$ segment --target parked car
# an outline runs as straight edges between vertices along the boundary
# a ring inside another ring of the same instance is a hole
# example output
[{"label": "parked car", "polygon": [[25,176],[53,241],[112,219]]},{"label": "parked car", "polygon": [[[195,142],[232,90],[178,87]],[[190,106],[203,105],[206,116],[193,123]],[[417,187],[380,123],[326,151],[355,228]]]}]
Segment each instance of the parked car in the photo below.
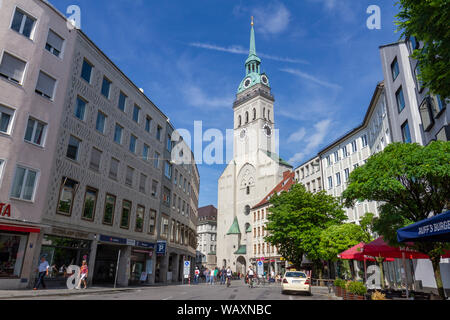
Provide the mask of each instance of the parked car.
[{"label": "parked car", "polygon": [[304,272],[296,271],[287,271],[284,276],[282,282],[282,289],[281,293],[284,294],[287,292],[304,292],[309,295],[311,295],[311,281]]}]

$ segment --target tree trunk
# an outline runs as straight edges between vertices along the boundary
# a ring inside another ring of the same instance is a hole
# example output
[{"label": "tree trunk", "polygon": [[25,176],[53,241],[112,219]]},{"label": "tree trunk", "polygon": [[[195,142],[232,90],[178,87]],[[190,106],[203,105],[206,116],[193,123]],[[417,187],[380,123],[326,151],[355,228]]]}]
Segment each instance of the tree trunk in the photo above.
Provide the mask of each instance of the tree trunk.
[{"label": "tree trunk", "polygon": [[381,289],[385,289],[385,283],[383,267],[383,262],[384,258],[376,258],[377,261],[379,265],[380,272],[381,288]]},{"label": "tree trunk", "polygon": [[440,264],[440,255],[432,255],[434,256],[430,256],[430,260],[431,260],[434,272],[436,283],[440,298],[444,300],[446,299],[441,276],[440,267],[439,262]]}]

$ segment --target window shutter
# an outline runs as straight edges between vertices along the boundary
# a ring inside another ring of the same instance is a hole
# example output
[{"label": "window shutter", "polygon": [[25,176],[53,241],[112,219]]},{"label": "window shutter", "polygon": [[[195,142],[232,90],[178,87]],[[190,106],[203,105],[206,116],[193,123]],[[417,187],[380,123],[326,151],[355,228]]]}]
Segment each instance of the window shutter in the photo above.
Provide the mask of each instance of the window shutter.
[{"label": "window shutter", "polygon": [[55,85],[56,80],[50,77],[42,72],[40,72],[37,85],[36,90],[41,92],[51,98],[53,98],[54,87]]},{"label": "window shutter", "polygon": [[62,52],[62,48],[64,40],[61,37],[51,30],[49,30],[49,32],[47,42],[48,44],[60,52]]},{"label": "window shutter", "polygon": [[7,53],[4,53],[1,65],[0,66],[0,73],[5,75],[15,80],[20,83],[22,82],[23,74],[25,67],[26,63],[25,62],[14,57]]}]

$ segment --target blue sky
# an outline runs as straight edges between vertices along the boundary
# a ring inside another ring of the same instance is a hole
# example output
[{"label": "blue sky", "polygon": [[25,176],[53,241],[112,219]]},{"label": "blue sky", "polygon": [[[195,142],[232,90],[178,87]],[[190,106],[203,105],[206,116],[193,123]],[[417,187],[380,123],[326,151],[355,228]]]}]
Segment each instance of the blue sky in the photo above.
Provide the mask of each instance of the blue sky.
[{"label": "blue sky", "polygon": [[[262,58],[262,69],[268,74],[276,101],[274,109],[276,126],[280,131],[280,156],[295,166],[315,155],[319,149],[361,123],[376,85],[383,78],[378,46],[399,40],[400,33],[395,33],[394,17],[398,10],[393,0],[310,0],[272,1],[250,0],[243,1],[219,0],[171,0],[163,1],[141,0],[49,0],[64,14],[69,4],[81,7],[82,29],[138,87],[143,88],[149,97],[171,120],[175,127],[192,130],[194,121],[201,120],[204,128],[232,129],[233,125],[232,105],[239,85],[245,74],[244,66],[249,46],[250,16],[255,16],[256,47],[258,55]],[[199,205],[217,204],[217,180],[226,165],[199,165],[201,180]],[[381,30],[369,30],[366,26],[367,15],[366,10],[369,5],[378,5],[381,9]]]}]

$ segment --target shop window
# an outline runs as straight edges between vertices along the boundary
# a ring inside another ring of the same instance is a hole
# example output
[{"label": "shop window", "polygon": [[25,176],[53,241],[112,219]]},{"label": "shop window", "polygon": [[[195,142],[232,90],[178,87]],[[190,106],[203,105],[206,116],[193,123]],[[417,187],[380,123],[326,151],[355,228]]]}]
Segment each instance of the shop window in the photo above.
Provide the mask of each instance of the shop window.
[{"label": "shop window", "polygon": [[23,259],[23,252],[25,251],[28,237],[25,235],[21,235],[5,232],[0,232],[0,278],[19,278],[21,274]]},{"label": "shop window", "polygon": [[103,224],[109,225],[113,225],[114,215],[115,212],[116,196],[108,194],[106,194],[105,204],[103,220]]},{"label": "shop window", "polygon": [[152,235],[156,234],[155,233],[156,217],[156,211],[152,209],[150,209],[149,218],[149,224],[148,233]]},{"label": "shop window", "polygon": [[63,176],[61,187],[59,199],[58,204],[57,213],[70,216],[72,211],[74,198],[79,185],[80,184],[76,181]]},{"label": "shop window", "polygon": [[86,189],[82,218],[82,219],[92,221],[94,220],[98,190],[88,187]]},{"label": "shop window", "polygon": [[120,227],[124,229],[129,229],[130,216],[131,212],[132,204],[130,201],[124,200],[123,201],[122,208],[122,212],[120,224]]},{"label": "shop window", "polygon": [[136,212],[136,216],[135,231],[137,232],[141,232],[143,231],[144,219],[145,207],[139,205],[137,208]]}]

